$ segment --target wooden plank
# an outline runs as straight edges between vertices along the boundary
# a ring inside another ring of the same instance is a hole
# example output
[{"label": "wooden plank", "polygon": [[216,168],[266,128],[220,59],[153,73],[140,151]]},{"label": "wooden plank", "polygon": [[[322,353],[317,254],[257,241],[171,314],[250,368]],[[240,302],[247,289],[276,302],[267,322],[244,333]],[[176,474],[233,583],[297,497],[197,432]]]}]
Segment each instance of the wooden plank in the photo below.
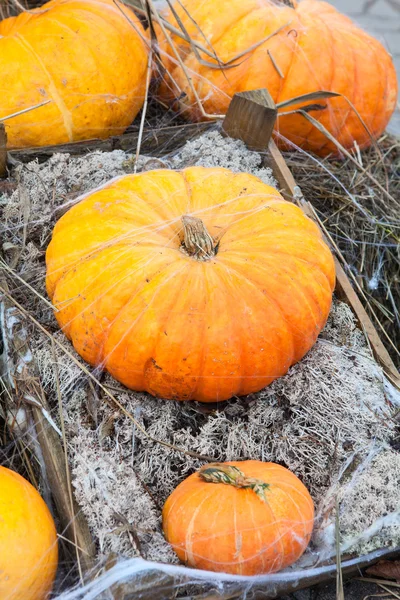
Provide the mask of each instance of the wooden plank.
[{"label": "wooden plank", "polygon": [[[138,132],[134,131],[103,140],[95,139],[52,146],[17,149],[9,149],[9,154],[11,158],[25,163],[36,159],[42,162],[56,153],[67,153],[73,156],[77,156],[98,150],[108,152],[118,149],[135,152],[138,141]],[[141,148],[143,154],[156,153],[161,156],[170,152],[183,145],[187,140],[197,136],[210,128],[210,122],[146,129],[144,130]]]},{"label": "wooden plank", "polygon": [[273,171],[274,175],[278,182],[279,188],[287,200],[293,201],[299,194],[300,189],[295,180],[282,155],[278,149],[274,141],[270,140],[268,148],[264,148],[264,152],[269,151],[266,157],[266,161]]},{"label": "wooden plank", "polygon": [[67,472],[63,449],[58,435],[43,415],[43,409],[48,413],[50,409],[42,395],[41,401],[42,409],[31,406],[36,431],[46,468],[47,475],[64,535],[71,543],[72,554],[78,555],[83,573],[87,573],[94,566],[95,546],[86,519],[74,498],[70,498],[69,491],[70,476]]},{"label": "wooden plank", "polygon": [[274,102],[267,89],[259,89],[235,94],[231,102],[222,126],[222,133],[236,139],[242,140],[250,150],[259,151],[265,151],[271,138],[277,116],[277,110]]},{"label": "wooden plank", "polygon": [[5,128],[4,123],[0,123],[0,179],[7,177],[7,152],[6,148],[7,142],[7,137]]}]

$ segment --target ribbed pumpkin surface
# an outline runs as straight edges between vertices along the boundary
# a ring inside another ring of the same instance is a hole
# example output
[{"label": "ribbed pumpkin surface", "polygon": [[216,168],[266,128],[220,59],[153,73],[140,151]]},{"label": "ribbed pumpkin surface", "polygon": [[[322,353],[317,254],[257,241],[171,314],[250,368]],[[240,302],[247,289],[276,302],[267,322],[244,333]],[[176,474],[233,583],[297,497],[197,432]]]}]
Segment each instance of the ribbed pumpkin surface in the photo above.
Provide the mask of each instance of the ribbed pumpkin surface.
[{"label": "ribbed pumpkin surface", "polygon": [[[312,347],[328,316],[335,279],[333,259],[316,226],[298,207],[285,201],[276,190],[249,174],[235,174],[227,169],[194,167],[180,172],[161,170],[122,177],[82,200],[58,221],[47,251],[47,290],[55,305],[58,322],[83,358],[93,365],[101,365],[126,386],[166,398],[194,399],[206,402],[225,399],[259,390],[284,373]],[[183,230],[181,218],[185,215],[194,215],[202,220],[211,236],[218,242],[215,256],[203,262],[182,252]]]},{"label": "ribbed pumpkin surface", "polygon": [[293,473],[278,464],[250,461],[222,463],[223,469],[230,465],[238,468],[246,478],[253,478],[266,485],[262,498],[252,489],[239,489],[226,483],[210,483],[202,480],[199,473],[195,473],[182,482],[167,499],[163,511],[163,524],[164,534],[181,560],[192,567],[241,575],[254,575],[275,572],[290,565],[302,555],[309,542],[313,528],[314,514],[313,502],[307,489]]},{"label": "ribbed pumpkin surface", "polygon": [[18,474],[0,465],[0,600],[45,600],[52,588],[57,567],[58,555],[57,538],[55,526],[49,510],[41,497],[31,484]]},{"label": "ribbed pumpkin surface", "polygon": [[[238,66],[228,69],[216,69],[200,63],[191,48],[177,36],[173,36],[206,112],[213,114],[225,114],[233,93],[266,87],[277,103],[308,93],[324,90],[343,94],[354,106],[374,138],[378,137],[384,130],[396,106],[397,88],[396,73],[391,57],[378,41],[360,29],[325,1],[303,0],[293,9],[282,1],[262,0],[180,0],[174,3],[174,7],[190,37],[215,52],[221,62],[227,62],[283,27],[283,29],[260,46],[235,61]],[[318,99],[307,104],[327,105],[324,110],[314,110],[309,113],[328,129],[344,147],[351,148],[356,140],[361,149],[371,144],[371,139],[357,114],[343,97],[328,100]],[[337,153],[337,147],[300,114],[279,117],[276,128],[281,136],[304,148],[322,155],[332,152]],[[202,120],[202,116],[186,77],[160,30],[158,31],[165,63],[181,91],[187,94],[180,101],[180,107],[192,120]],[[160,92],[163,97],[169,101],[181,93],[168,77]],[[165,16],[176,28],[180,27],[170,10]],[[216,65],[216,61],[200,52],[201,58]],[[292,148],[279,136],[277,141],[284,147]],[[298,107],[282,108],[281,112],[293,110]]]},{"label": "ribbed pumpkin surface", "polygon": [[51,99],[50,103],[25,114],[5,121],[9,147],[39,146],[63,143],[97,137],[102,138],[121,133],[132,121],[143,104],[145,89],[145,73],[147,65],[147,48],[143,40],[144,30],[132,11],[109,0],[53,0],[34,11],[0,22],[0,119]]}]

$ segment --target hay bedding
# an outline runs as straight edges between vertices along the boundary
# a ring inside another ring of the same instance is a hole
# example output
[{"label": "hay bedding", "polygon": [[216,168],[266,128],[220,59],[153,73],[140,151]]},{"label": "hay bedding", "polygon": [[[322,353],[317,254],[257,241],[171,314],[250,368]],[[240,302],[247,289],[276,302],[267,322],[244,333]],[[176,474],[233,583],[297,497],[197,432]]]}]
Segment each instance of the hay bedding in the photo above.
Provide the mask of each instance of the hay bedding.
[{"label": "hay bedding", "polygon": [[[331,555],[335,545],[334,508],[337,498],[340,504],[340,531],[343,550],[363,553],[384,546],[400,544],[400,455],[391,447],[398,426],[392,416],[399,399],[375,362],[348,306],[335,300],[327,326],[314,347],[300,363],[291,368],[288,374],[261,392],[245,398],[236,398],[220,407],[207,407],[194,403],[182,404],[128,391],[107,375],[101,380],[151,437],[178,446],[181,450],[172,450],[149,439],[115,407],[106,402],[102,395],[94,401],[84,372],[58,347],[53,348],[49,338],[35,328],[31,332],[31,348],[40,380],[53,409],[52,417],[57,422],[56,372],[60,380],[69,456],[75,494],[97,541],[99,557],[115,552],[126,557],[141,555],[148,559],[169,563],[178,561],[161,534],[160,512],[163,502],[178,483],[202,464],[203,460],[180,451],[187,450],[217,460],[259,459],[276,461],[293,470],[307,485],[317,505],[319,514],[313,542],[301,564]],[[112,178],[132,171],[134,159],[121,150],[108,153],[95,152],[82,158],[72,158],[65,154],[56,154],[44,164],[33,162],[15,167],[14,182],[0,196],[1,221],[5,224],[3,252],[14,275],[7,275],[13,295],[28,310],[74,355],[73,349],[58,328],[46,296],[44,254],[56,219],[78,195],[93,189]],[[163,160],[140,156],[138,170],[165,166],[179,168],[193,164],[226,166],[236,171],[252,172],[268,183],[274,183],[270,170],[262,167],[260,156],[247,150],[241,142],[224,139],[214,131],[188,143],[178,153]],[[130,533],[126,523],[133,525],[136,535]]]}]

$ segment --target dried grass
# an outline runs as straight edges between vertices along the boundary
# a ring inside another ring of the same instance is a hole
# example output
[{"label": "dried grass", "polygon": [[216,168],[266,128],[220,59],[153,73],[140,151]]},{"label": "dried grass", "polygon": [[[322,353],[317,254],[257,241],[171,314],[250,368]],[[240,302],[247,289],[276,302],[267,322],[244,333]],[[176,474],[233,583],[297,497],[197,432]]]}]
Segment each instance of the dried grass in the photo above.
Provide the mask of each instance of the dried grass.
[{"label": "dried grass", "polygon": [[382,338],[395,363],[400,366],[400,314],[399,310],[400,286],[400,224],[398,200],[400,196],[400,139],[385,134],[378,143],[378,149],[372,148],[364,152],[360,157],[366,170],[388,190],[393,200],[383,196],[377,187],[348,160],[338,161],[316,159],[300,151],[284,155],[286,161],[303,193],[313,205],[319,217],[345,258],[348,272],[354,275],[364,294],[366,308],[375,324],[380,323],[379,331],[388,334]]}]

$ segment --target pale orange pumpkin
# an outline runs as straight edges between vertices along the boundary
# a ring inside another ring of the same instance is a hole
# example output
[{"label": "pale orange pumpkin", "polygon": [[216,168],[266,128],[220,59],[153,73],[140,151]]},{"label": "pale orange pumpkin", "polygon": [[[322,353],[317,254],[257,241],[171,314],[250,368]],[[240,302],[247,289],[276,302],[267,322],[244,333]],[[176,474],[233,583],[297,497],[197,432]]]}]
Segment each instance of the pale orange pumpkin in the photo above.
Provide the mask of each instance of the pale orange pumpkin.
[{"label": "pale orange pumpkin", "polygon": [[92,138],[102,138],[122,133],[135,117],[144,103],[148,50],[142,25],[131,10],[112,0],[53,0],[39,8],[0,22],[0,119],[47,101],[45,105],[5,121],[9,147],[39,146],[58,144]]},{"label": "pale orange pumpkin", "polygon": [[[344,96],[327,99],[317,99],[281,109],[276,125],[278,143],[285,149],[293,148],[286,140],[321,155],[338,152],[336,145],[300,114],[285,114],[307,104],[315,107],[309,114],[316,119],[346,148],[353,147],[355,141],[361,149],[371,144],[371,138],[366,128],[375,139],[383,132],[396,106],[397,90],[396,72],[391,57],[378,41],[363,31],[328,3],[318,0],[304,0],[297,3],[280,0],[177,0],[172,4],[188,35],[218,57],[219,64],[231,61],[230,68],[219,68],[217,60],[198,49],[197,57],[193,47],[176,35],[171,34],[175,46],[182,59],[205,112],[209,114],[225,114],[234,93],[266,87],[276,103],[318,91],[336,92]],[[166,74],[160,90],[161,97],[168,102],[178,99],[175,103],[188,118],[195,121],[204,119],[189,82],[164,34],[158,26],[161,55],[170,75]],[[180,25],[169,8],[163,16],[181,32]],[[198,56],[212,65],[199,62]],[[258,44],[270,35],[268,41]]]},{"label": "pale orange pumpkin", "polygon": [[292,564],[302,555],[310,540],[314,521],[314,505],[308,490],[294,474],[280,465],[250,460],[242,462],[231,462],[206,465],[183,481],[170,495],[163,508],[163,528],[165,536],[182,562],[195,568],[241,575],[256,575],[275,572]]},{"label": "pale orange pumpkin", "polygon": [[250,174],[235,174],[226,169],[193,167],[180,172],[160,170],[122,177],[89,195],[66,213],[57,223],[46,256],[48,293],[57,311],[56,318],[77,351],[90,364],[103,367],[127,387],[165,398],[211,402],[259,390],[283,374],[312,347],[328,316],[335,279],[333,258],[316,225],[295,205],[285,201],[277,191]]},{"label": "pale orange pumpkin", "polygon": [[53,587],[58,561],[57,533],[51,514],[45,503],[39,494],[30,483],[17,473],[4,467],[0,466],[0,599],[5,600],[45,600]]}]

